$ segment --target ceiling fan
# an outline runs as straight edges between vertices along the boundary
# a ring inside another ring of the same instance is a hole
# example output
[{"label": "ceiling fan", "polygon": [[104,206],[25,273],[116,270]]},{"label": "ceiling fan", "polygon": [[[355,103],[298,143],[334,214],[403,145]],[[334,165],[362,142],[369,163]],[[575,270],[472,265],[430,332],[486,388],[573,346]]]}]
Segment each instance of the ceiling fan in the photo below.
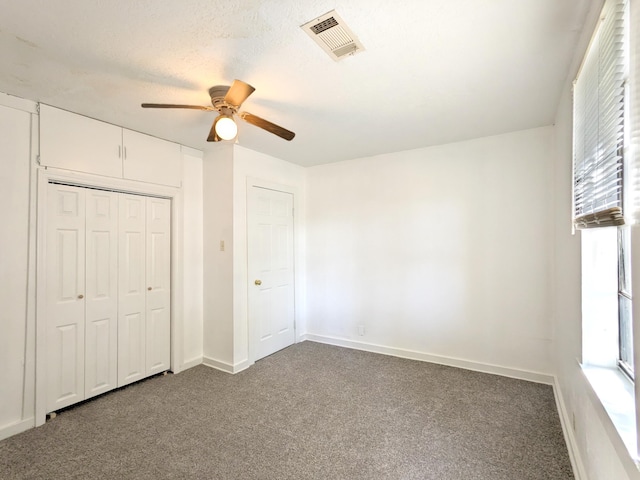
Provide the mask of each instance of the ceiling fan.
[{"label": "ceiling fan", "polygon": [[232,116],[236,115],[252,125],[259,127],[288,141],[294,139],[295,133],[250,113],[238,111],[242,103],[255,91],[254,87],[242,81],[235,79],[231,86],[214,86],[209,89],[212,106],[205,106],[174,104],[141,103],[142,108],[179,108],[212,111],[216,110],[220,114],[214,121],[208,137],[206,141],[213,142],[234,139],[237,134],[237,126]]}]

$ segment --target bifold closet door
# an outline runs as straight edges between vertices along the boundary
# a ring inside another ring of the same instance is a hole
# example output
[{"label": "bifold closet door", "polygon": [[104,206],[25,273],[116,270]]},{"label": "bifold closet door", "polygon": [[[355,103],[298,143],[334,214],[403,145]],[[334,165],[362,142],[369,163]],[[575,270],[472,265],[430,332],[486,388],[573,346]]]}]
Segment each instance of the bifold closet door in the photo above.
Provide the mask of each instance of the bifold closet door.
[{"label": "bifold closet door", "polygon": [[119,274],[118,341],[118,386],[122,386],[144,378],[146,374],[145,350],[146,318],[146,197],[122,194],[120,198],[119,221],[119,258],[118,262]]},{"label": "bifold closet door", "polygon": [[85,303],[85,399],[113,389],[117,387],[117,316],[118,300],[117,279],[118,257],[118,193],[96,190],[86,190],[86,267],[85,280],[86,284]]},{"label": "bifold closet door", "polygon": [[119,260],[118,382],[118,386],[122,386],[170,368],[170,244],[171,200],[130,195],[121,195],[120,204],[119,243],[120,247]]},{"label": "bifold closet door", "polygon": [[69,186],[50,184],[48,188],[46,248],[47,252],[47,323],[46,332],[47,370],[47,412],[56,410],[115,388],[117,384],[117,277],[118,246],[117,242],[118,210],[118,199],[115,193]]},{"label": "bifold closet door", "polygon": [[85,395],[84,371],[85,301],[85,190],[81,188],[52,184],[48,186],[47,196],[46,255],[46,359],[47,397],[46,406],[47,412],[53,411],[83,400]]},{"label": "bifold closet door", "polygon": [[152,198],[147,198],[146,207],[147,216],[146,227],[146,273],[147,285],[146,308],[146,374],[151,375],[170,369],[170,234],[171,204],[168,199]]}]

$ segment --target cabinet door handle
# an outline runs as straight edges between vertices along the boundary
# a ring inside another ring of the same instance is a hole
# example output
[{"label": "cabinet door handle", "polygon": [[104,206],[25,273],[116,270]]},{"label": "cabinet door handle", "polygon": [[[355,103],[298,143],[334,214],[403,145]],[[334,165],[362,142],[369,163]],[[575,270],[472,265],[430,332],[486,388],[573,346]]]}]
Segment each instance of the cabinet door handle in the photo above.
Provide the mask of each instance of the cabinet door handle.
[{"label": "cabinet door handle", "polygon": [[118,157],[121,158],[122,158],[122,146],[119,145],[118,148]]},{"label": "cabinet door handle", "polygon": [[126,161],[127,155],[127,151],[126,147],[127,146],[123,147],[124,154],[124,158]]}]

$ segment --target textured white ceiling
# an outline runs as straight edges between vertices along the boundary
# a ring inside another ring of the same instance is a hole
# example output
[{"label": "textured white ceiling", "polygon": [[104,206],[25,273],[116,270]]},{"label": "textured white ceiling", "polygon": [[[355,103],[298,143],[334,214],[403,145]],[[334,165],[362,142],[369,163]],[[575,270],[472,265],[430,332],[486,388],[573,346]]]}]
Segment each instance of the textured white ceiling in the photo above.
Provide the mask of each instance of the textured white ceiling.
[{"label": "textured white ceiling", "polygon": [[[63,0],[3,0],[0,9],[0,91],[53,105],[203,150],[216,147],[205,141],[216,112],[141,109],[142,102],[210,105],[207,90],[212,85],[229,85],[235,77],[253,85],[257,90],[241,108],[297,132],[296,138],[290,143],[241,121],[238,144],[305,166],[421,147],[552,124],[563,81],[569,73],[571,59],[590,7],[599,0],[256,0]],[[334,8],[363,43],[367,51],[335,63],[299,27]]]}]

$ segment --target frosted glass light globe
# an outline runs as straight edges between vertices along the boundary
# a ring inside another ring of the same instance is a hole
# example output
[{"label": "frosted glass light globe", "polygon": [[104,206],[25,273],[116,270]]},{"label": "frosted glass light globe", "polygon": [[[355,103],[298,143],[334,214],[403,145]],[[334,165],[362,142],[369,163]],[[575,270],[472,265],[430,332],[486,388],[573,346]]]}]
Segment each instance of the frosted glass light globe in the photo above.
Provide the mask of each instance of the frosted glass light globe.
[{"label": "frosted glass light globe", "polygon": [[225,116],[221,116],[216,123],[215,131],[220,138],[224,140],[230,140],[234,138],[237,134],[237,126],[235,122],[231,117]]}]

